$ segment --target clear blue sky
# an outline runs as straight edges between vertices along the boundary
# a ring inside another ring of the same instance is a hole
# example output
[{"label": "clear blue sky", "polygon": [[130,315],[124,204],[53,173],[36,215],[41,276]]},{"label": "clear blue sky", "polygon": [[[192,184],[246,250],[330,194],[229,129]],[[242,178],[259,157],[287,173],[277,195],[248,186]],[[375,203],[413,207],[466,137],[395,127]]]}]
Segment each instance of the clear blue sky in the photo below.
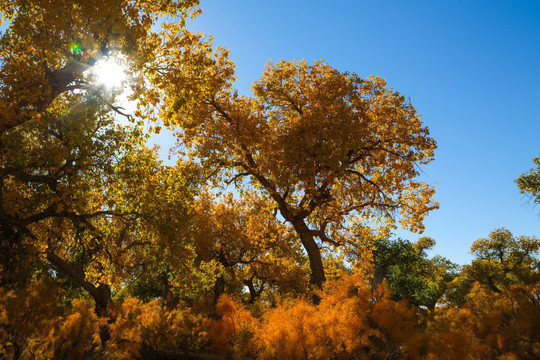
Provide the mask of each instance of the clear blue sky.
[{"label": "clear blue sky", "polygon": [[[540,155],[540,1],[456,0],[432,1],[391,1],[385,0],[315,1],[201,0],[202,14],[189,27],[213,36],[216,44],[226,47],[237,66],[237,89],[246,94],[253,80],[258,78],[269,60],[305,59],[309,61],[323,59],[334,67],[366,76],[373,74],[385,78],[389,86],[410,98],[438,143],[435,162],[424,168],[423,180],[436,185],[436,200],[440,202],[440,209],[431,213],[425,221],[426,233],[438,242],[434,252],[461,264],[470,262],[469,248],[473,241],[498,227],[506,227],[516,235],[540,235],[540,207],[535,207],[520,194],[514,182],[519,175],[532,167],[532,158]],[[414,241],[420,236],[398,230],[397,235]]]}]

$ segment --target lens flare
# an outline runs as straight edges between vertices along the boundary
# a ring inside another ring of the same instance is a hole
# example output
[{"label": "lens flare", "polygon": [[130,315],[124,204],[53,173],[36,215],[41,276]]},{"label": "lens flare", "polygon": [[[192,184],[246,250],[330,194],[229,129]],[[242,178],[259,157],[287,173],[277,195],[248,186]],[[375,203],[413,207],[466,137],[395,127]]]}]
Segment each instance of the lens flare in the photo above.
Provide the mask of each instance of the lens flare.
[{"label": "lens flare", "polygon": [[98,61],[93,67],[92,71],[95,76],[95,80],[97,85],[104,86],[108,88],[116,88],[121,87],[126,77],[125,69],[118,59],[113,57],[109,57],[109,58]]},{"label": "lens flare", "polygon": [[70,42],[69,47],[72,54],[75,55],[79,54],[83,52],[82,46],[79,44],[75,42]]}]

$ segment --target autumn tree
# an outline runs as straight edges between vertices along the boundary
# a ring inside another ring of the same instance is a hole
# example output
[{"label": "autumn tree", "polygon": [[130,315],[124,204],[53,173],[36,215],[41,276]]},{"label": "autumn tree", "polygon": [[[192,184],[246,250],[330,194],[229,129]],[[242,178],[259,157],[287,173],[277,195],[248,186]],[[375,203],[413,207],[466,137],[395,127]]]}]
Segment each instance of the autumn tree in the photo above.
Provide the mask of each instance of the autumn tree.
[{"label": "autumn tree", "polygon": [[[185,248],[188,237],[186,233],[192,186],[179,168],[162,166],[155,152],[139,144],[144,139],[134,130],[114,125],[112,118],[103,113],[95,115],[93,108],[82,95],[76,95],[81,103],[80,113],[75,106],[57,105],[43,113],[44,122],[27,121],[2,136],[8,155],[3,159],[1,227],[10,231],[2,237],[3,256],[1,282],[5,288],[24,287],[33,277],[51,277],[59,286],[83,289],[93,298],[98,316],[107,316],[113,292],[145,270],[143,264],[159,257],[170,264],[189,264],[190,250]],[[105,327],[101,340],[108,339]]]},{"label": "autumn tree", "polygon": [[488,238],[482,238],[475,241],[471,246],[471,251],[476,257],[471,264],[464,269],[464,275],[473,280],[478,281],[491,289],[492,291],[499,292],[504,288],[511,284],[529,284],[534,283],[539,280],[538,275],[539,270],[540,239],[533,236],[522,236],[516,237],[509,231],[503,228],[499,228],[491,232]]},{"label": "autumn tree", "polygon": [[178,23],[183,24],[185,18],[199,2],[195,0],[173,1],[88,1],[76,2],[65,0],[53,1],[33,0],[29,1],[15,0],[2,1],[0,12],[9,26],[2,35],[0,46],[1,70],[0,95],[0,134],[35,117],[50,106],[59,95],[78,89],[101,94],[103,102],[107,102],[103,87],[99,88],[93,81],[96,75],[89,71],[96,63],[113,57],[118,61],[124,61],[128,73],[137,72],[146,62],[151,61],[159,49],[154,47],[156,35],[152,28],[160,18],[166,15],[175,16]]},{"label": "autumn tree", "polygon": [[[114,115],[129,116],[115,104],[115,97],[122,91],[98,84],[95,69],[101,62],[114,60],[123,63],[133,97],[137,97],[148,75],[146,66],[160,50],[158,39],[168,37],[167,29],[155,30],[157,21],[165,15],[173,17],[177,28],[182,28],[197,1],[109,1],[105,2],[33,1],[2,1],[0,11],[8,26],[0,40],[0,207],[1,285],[9,289],[24,287],[36,277],[50,277],[61,287],[82,289],[93,298],[98,316],[106,316],[113,291],[131,281],[149,268],[141,264],[153,263],[157,274],[166,273],[164,283],[178,281],[186,272],[192,254],[186,244],[186,224],[196,180],[186,177],[182,163],[175,167],[164,166],[157,158],[157,151],[147,148],[140,121],[128,127],[115,123]],[[180,263],[186,265],[168,273],[168,266]],[[106,341],[108,336],[105,328],[101,340]]]},{"label": "autumn tree", "polygon": [[539,261],[540,241],[536,236],[514,236],[508,229],[500,228],[491,232],[487,238],[480,238],[471,245],[471,253],[476,257],[470,264],[464,265],[462,270],[450,285],[448,294],[450,302],[456,305],[464,304],[468,294],[475,282],[495,293],[502,293],[514,285],[536,285],[540,279],[540,265]]},{"label": "autumn tree", "polygon": [[540,322],[539,291],[538,284],[528,285],[514,284],[499,292],[493,291],[477,281],[471,287],[460,306],[438,307],[435,311],[435,316],[426,333],[427,359],[536,359],[540,354]]},{"label": "autumn tree", "polygon": [[[161,115],[171,124],[180,126],[179,136],[183,144],[212,171],[219,171],[225,180],[245,181],[261,191],[279,210],[280,214],[294,229],[309,258],[312,283],[320,287],[325,279],[320,248],[323,244],[340,248],[352,240],[348,230],[354,221],[392,225],[397,222],[414,231],[422,231],[422,218],[438,205],[432,200],[433,188],[416,180],[419,165],[431,162],[436,145],[412,105],[406,98],[388,87],[382,78],[372,77],[363,80],[358,75],[339,71],[321,61],[309,65],[304,61],[269,64],[261,79],[253,84],[253,97],[240,96],[232,89],[233,67],[223,52],[217,52],[215,56],[204,63],[211,66],[205,70],[193,62],[185,72],[191,72],[191,77],[167,77],[168,87],[177,90],[163,93],[164,106]],[[189,54],[193,51],[184,51],[177,56]]]}]

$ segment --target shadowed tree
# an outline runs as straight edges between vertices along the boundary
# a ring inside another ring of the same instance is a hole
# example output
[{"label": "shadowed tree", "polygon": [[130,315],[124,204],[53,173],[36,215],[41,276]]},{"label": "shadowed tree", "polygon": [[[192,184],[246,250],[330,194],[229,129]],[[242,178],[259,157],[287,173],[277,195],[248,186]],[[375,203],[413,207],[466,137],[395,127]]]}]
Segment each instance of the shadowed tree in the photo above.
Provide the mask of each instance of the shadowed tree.
[{"label": "shadowed tree", "polygon": [[471,252],[476,258],[468,265],[464,265],[462,270],[450,285],[448,294],[450,303],[460,306],[464,303],[475,282],[492,292],[500,294],[513,285],[527,285],[536,286],[540,279],[540,263],[539,259],[540,249],[540,240],[534,236],[514,236],[508,229],[500,228],[491,232],[487,238],[480,238],[471,245]]},{"label": "shadowed tree", "polygon": [[503,228],[499,228],[491,232],[488,238],[482,238],[475,241],[471,246],[471,252],[476,257],[469,266],[465,267],[463,273],[470,281],[478,281],[494,292],[500,292],[511,284],[533,284],[539,280],[540,261],[538,257],[540,253],[540,239],[533,236],[522,236],[516,237],[509,231]]},{"label": "shadowed tree", "polygon": [[459,266],[438,255],[431,258],[427,257],[425,250],[429,250],[435,245],[435,241],[428,237],[423,237],[414,243],[400,239],[392,241],[388,239],[375,240],[375,249],[373,253],[374,272],[373,283],[377,287],[383,280],[387,280],[389,286],[392,291],[392,298],[398,300],[405,298],[415,305],[424,306],[431,310],[435,308],[436,304],[441,301],[447,289],[448,284],[455,278]]}]

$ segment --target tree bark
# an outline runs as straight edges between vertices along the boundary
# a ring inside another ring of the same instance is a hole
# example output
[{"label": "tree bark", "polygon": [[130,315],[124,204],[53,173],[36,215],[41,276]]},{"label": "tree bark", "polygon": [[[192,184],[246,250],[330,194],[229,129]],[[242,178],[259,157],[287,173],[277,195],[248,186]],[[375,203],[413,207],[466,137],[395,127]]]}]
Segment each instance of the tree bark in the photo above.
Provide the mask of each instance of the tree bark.
[{"label": "tree bark", "polygon": [[258,291],[256,290],[252,280],[253,278],[245,280],[243,282],[248,288],[250,294],[250,298],[249,303],[252,304],[258,299],[261,293],[262,289],[262,286],[261,289]]},{"label": "tree bark", "polygon": [[225,293],[225,280],[222,274],[216,279],[214,287],[214,293],[213,304],[215,308],[220,296]]},{"label": "tree bark", "polygon": [[375,266],[375,268],[373,278],[373,288],[376,289],[378,285],[382,284],[383,280],[387,278],[388,272],[388,265],[384,265],[380,266]]},{"label": "tree bark", "polygon": [[[96,286],[85,279],[84,272],[79,268],[68,262],[57,255],[50,249],[47,252],[47,260],[57,269],[63,272],[87,291],[94,298],[95,304],[95,311],[98,316],[101,317],[107,316],[107,310],[108,306],[111,301],[111,290],[109,285],[103,284]],[[110,334],[108,324],[107,324],[100,327],[100,337],[103,344],[107,342],[110,338]]]},{"label": "tree bark", "polygon": [[320,249],[317,244],[309,228],[303,219],[298,219],[293,222],[293,226],[300,237],[301,242],[308,255],[310,263],[311,272],[311,283],[318,288],[322,288],[322,286],[326,280],[322,260]]},{"label": "tree bark", "polygon": [[[272,198],[277,204],[281,214],[288,222],[292,224],[295,230],[299,236],[302,244],[308,255],[310,261],[311,275],[311,283],[318,288],[322,288],[325,281],[324,269],[320,250],[314,238],[312,231],[307,225],[304,218],[309,214],[302,216],[298,216],[298,213],[290,209],[285,200],[285,196],[280,195],[273,183],[255,170],[257,166],[247,147],[243,145],[244,150],[247,163],[241,165],[247,172],[256,178],[259,182],[269,193]],[[313,299],[315,304],[320,303],[320,298],[314,294]]]}]

